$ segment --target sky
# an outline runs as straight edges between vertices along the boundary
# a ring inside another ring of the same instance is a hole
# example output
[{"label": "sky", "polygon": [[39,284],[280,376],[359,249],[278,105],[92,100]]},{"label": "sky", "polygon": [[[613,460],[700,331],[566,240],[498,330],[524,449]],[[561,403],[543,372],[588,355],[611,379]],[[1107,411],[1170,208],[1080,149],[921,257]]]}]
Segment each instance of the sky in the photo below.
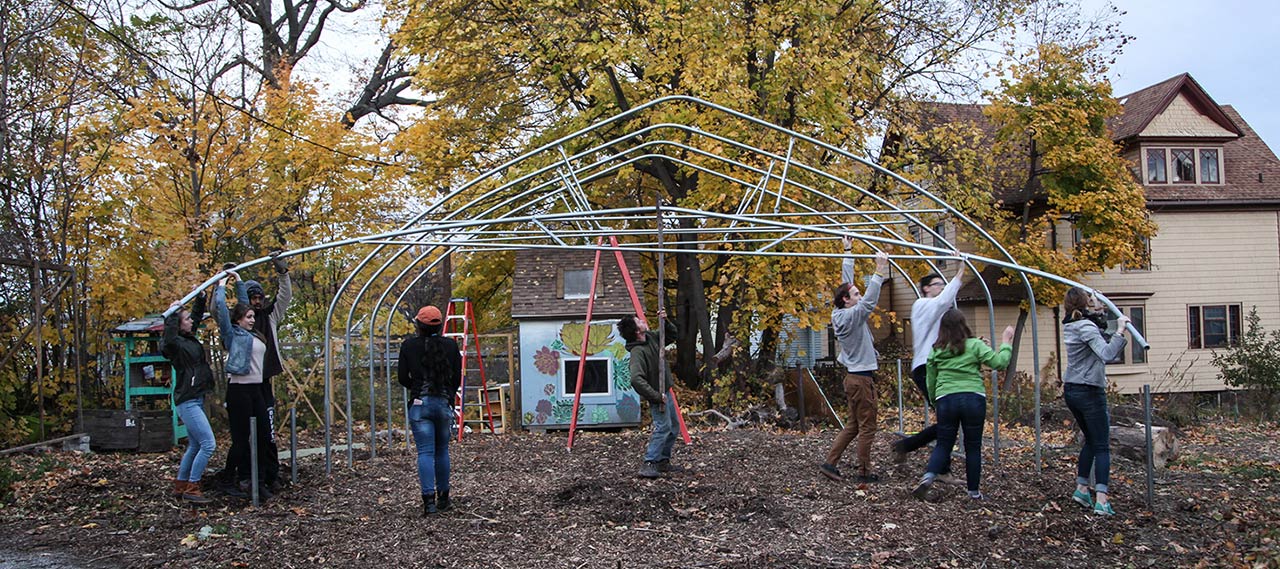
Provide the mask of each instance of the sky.
[{"label": "sky", "polygon": [[[1126,46],[1111,72],[1114,94],[1120,96],[1154,84],[1184,72],[1189,73],[1219,105],[1232,105],[1275,153],[1280,154],[1280,2],[1273,0],[1113,0],[1113,4],[1126,13],[1120,19],[1123,32],[1136,38]],[[1103,6],[1102,0],[1084,0],[1085,9]]]}]

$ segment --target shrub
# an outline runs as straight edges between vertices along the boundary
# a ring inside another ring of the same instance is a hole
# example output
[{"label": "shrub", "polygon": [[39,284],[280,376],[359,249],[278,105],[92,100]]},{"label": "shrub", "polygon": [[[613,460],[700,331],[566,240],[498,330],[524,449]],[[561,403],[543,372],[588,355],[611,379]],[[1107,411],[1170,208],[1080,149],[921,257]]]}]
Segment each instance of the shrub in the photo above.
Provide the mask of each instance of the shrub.
[{"label": "shrub", "polygon": [[1214,350],[1211,363],[1220,370],[1220,377],[1230,386],[1248,390],[1255,395],[1263,417],[1274,417],[1276,397],[1280,392],[1280,331],[1273,331],[1268,334],[1261,326],[1255,305],[1246,319],[1248,323],[1247,330],[1234,345],[1222,351]]}]

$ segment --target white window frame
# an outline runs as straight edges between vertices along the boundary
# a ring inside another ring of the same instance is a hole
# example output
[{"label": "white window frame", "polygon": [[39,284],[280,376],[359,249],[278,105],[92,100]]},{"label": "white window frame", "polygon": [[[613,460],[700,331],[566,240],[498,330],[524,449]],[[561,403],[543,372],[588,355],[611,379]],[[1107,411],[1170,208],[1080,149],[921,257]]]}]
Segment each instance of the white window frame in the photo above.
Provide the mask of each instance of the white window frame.
[{"label": "white window frame", "polygon": [[[593,397],[612,398],[614,394],[613,362],[610,357],[586,357],[587,363],[598,361],[604,363],[606,372],[606,392],[583,392],[582,398]],[[574,397],[573,389],[565,389],[568,379],[568,365],[570,361],[577,363],[581,358],[571,354],[560,359],[558,388],[562,397]],[[576,374],[573,379],[576,384]]]}]

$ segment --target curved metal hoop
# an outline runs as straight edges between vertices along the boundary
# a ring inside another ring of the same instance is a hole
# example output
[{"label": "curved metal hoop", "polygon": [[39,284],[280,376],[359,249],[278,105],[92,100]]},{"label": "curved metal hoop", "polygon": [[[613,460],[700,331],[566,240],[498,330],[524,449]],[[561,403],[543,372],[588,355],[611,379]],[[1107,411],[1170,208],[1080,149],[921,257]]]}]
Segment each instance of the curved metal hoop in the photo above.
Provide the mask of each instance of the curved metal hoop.
[{"label": "curved metal hoop", "polygon": [[[371,439],[376,433],[374,337],[379,310],[387,310],[381,335],[390,344],[392,316],[407,294],[448,251],[479,252],[537,248],[595,250],[599,235],[618,235],[625,251],[718,255],[836,257],[836,246],[828,253],[790,249],[790,244],[832,241],[845,236],[861,241],[872,252],[889,250],[893,268],[920,294],[902,260],[922,261],[934,273],[939,261],[958,260],[971,268],[986,297],[991,337],[995,337],[995,309],[989,288],[975,264],[993,265],[1017,275],[1025,290],[1031,320],[1037,471],[1040,465],[1040,355],[1035,296],[1028,276],[1089,289],[1072,280],[1021,265],[986,231],[940,197],[867,159],[816,139],[695,97],[675,96],[657,99],[535,148],[458,186],[396,230],[333,241],[282,253],[285,257],[353,245],[370,250],[340,284],[326,311],[324,354],[326,471],[331,471],[333,315],[346,303],[341,345],[346,373],[347,441],[352,442],[351,400],[352,334],[365,322],[369,376]],[[663,204],[659,221],[657,206],[605,207],[593,202],[583,187],[606,182],[640,167],[660,163],[678,168],[743,192],[735,205],[706,210]],[[738,138],[711,133],[695,125],[668,122],[645,124],[647,116],[669,110],[699,112],[735,124]],[[964,228],[967,239],[983,242],[997,257],[964,254],[935,226],[942,221]],[[748,134],[759,140],[786,141],[781,153],[741,139]],[[999,461],[999,388],[994,396],[995,456]],[[393,420],[389,361],[385,377],[388,429]],[[220,272],[183,297],[183,303],[224,276]],[[367,294],[377,296],[358,323],[352,324]],[[268,256],[237,265],[236,270],[266,263]],[[1145,349],[1147,341],[1130,325],[1133,340]],[[1090,289],[1114,313],[1119,309],[1101,294]],[[658,235],[659,222],[664,234],[683,238],[663,242]],[[352,445],[347,445],[348,466],[353,462]],[[400,291],[392,303],[385,303],[395,289]]]}]

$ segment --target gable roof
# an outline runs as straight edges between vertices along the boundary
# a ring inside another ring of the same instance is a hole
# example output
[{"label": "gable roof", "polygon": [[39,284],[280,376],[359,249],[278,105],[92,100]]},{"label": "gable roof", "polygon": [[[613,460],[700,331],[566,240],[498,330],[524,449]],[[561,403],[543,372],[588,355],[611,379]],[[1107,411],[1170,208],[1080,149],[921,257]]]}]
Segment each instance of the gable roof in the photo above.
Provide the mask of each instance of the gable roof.
[{"label": "gable roof", "polygon": [[[512,317],[516,319],[558,318],[582,320],[586,316],[588,299],[564,299],[561,295],[563,271],[594,270],[595,251],[571,249],[525,249],[517,252],[512,287]],[[601,255],[601,265],[592,318],[597,319],[615,318],[636,313],[614,252],[606,251]],[[632,251],[625,251],[623,256],[633,283],[638,287],[642,286],[639,254]]]},{"label": "gable roof", "polygon": [[1241,132],[1241,137],[1227,141],[1222,146],[1222,183],[1210,185],[1189,185],[1173,184],[1144,186],[1149,206],[1173,205],[1190,201],[1209,203],[1218,202],[1280,200],[1280,160],[1232,106],[1227,105],[1219,108]]},{"label": "gable roof", "polygon": [[1179,94],[1185,95],[1196,109],[1227,130],[1241,137],[1243,132],[1198,83],[1186,72],[1169,79],[1118,98],[1123,108],[1122,113],[1107,121],[1114,140],[1123,142],[1139,136],[1160,113],[1164,111]]},{"label": "gable roof", "polygon": [[[1149,207],[1164,207],[1178,205],[1207,205],[1280,200],[1280,160],[1232,106],[1217,104],[1189,74],[1185,73],[1121,97],[1123,112],[1109,121],[1113,139],[1130,149],[1130,161],[1138,159],[1136,145],[1142,140],[1140,135],[1180,94],[1186,96],[1195,108],[1216,123],[1239,136],[1224,140],[1220,138],[1209,139],[1215,145],[1222,143],[1222,183],[1209,185],[1143,185]],[[984,135],[984,143],[994,138],[995,128],[983,112],[984,104],[924,103],[918,123],[927,128],[956,123],[969,123],[977,126]],[[1024,189],[1003,183],[998,179],[994,197],[1008,205],[1023,203],[1026,198]],[[1130,162],[1131,170],[1141,183],[1140,165]]]}]

